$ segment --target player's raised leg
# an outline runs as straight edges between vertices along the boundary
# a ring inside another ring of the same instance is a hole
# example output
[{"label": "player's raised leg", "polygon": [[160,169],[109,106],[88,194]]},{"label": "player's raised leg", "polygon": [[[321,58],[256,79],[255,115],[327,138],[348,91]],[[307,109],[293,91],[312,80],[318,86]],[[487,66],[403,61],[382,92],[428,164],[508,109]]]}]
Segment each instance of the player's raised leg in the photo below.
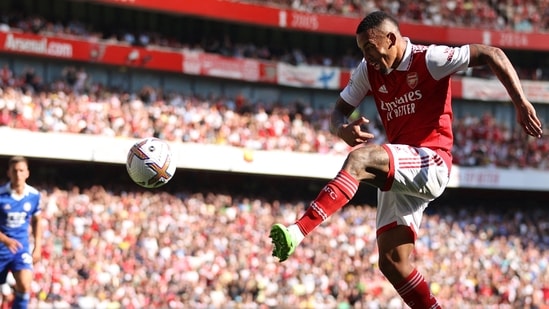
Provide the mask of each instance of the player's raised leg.
[{"label": "player's raised leg", "polygon": [[275,224],[272,228],[270,234],[274,247],[273,250],[273,256],[278,257],[280,261],[284,261],[292,254],[303,239],[319,225],[326,220],[334,213],[348,203],[356,193],[359,187],[359,182],[363,181],[377,187],[385,185],[389,168],[389,156],[384,148],[378,145],[370,145],[358,148],[350,152],[342,168],[334,179],[328,182],[326,186],[321,190],[315,200],[313,200],[301,218],[287,227],[281,224]]}]

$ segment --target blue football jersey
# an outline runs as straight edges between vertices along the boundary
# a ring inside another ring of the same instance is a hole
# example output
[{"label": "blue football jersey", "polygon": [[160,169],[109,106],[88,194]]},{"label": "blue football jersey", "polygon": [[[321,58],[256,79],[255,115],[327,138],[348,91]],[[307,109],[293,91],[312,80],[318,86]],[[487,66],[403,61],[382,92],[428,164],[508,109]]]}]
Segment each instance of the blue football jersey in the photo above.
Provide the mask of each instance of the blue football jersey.
[{"label": "blue football jersey", "polygon": [[[29,227],[33,216],[40,213],[41,209],[40,202],[40,192],[35,188],[29,185],[26,185],[23,196],[17,196],[17,194],[10,189],[10,184],[8,183],[0,187],[0,231],[10,237],[17,240],[28,250],[29,244]],[[0,250],[7,250],[6,246],[0,245]]]}]

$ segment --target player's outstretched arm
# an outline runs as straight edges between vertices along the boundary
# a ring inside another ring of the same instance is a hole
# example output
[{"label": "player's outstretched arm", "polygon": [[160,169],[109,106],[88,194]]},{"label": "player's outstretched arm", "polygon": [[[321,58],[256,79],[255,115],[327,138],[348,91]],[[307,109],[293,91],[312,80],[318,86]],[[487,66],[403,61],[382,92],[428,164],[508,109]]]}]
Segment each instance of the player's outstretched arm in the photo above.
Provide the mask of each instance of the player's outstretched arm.
[{"label": "player's outstretched arm", "polygon": [[537,117],[536,112],[533,106],[526,97],[522,88],[520,80],[516,71],[512,64],[504,52],[499,48],[481,44],[470,44],[470,67],[488,65],[492,71],[497,77],[506,89],[515,107],[517,114],[517,121],[527,134],[540,138],[543,134],[541,121]]}]

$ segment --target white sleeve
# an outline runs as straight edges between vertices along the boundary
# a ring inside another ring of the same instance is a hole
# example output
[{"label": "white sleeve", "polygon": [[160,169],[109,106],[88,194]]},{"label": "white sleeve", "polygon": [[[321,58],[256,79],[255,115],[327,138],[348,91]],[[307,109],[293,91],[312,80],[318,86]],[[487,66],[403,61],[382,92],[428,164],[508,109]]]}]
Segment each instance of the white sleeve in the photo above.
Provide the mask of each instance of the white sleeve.
[{"label": "white sleeve", "polygon": [[341,98],[346,102],[352,106],[357,107],[368,93],[371,89],[367,73],[367,64],[364,58],[354,71],[352,72],[351,77],[347,85],[340,93]]},{"label": "white sleeve", "polygon": [[450,47],[442,45],[430,45],[426,53],[426,61],[427,67],[432,76],[435,80],[439,80],[447,76],[466,69],[469,64],[470,56],[469,45],[464,45],[460,47]]}]

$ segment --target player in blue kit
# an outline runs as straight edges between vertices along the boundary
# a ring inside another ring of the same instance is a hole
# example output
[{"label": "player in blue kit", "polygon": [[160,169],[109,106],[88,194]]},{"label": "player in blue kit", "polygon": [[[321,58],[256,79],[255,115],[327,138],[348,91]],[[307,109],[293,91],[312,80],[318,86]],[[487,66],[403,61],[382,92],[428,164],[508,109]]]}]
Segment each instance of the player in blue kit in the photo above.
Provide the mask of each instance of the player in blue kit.
[{"label": "player in blue kit", "polygon": [[[21,156],[14,156],[9,161],[7,174],[10,182],[0,187],[0,284],[5,283],[7,275],[11,271],[15,280],[15,297],[11,308],[28,308],[33,276],[33,261],[38,260],[41,254],[42,231],[40,220],[40,194],[38,190],[26,183],[30,174],[27,159]],[[34,243],[34,248],[31,256],[29,225],[31,225]]]}]

